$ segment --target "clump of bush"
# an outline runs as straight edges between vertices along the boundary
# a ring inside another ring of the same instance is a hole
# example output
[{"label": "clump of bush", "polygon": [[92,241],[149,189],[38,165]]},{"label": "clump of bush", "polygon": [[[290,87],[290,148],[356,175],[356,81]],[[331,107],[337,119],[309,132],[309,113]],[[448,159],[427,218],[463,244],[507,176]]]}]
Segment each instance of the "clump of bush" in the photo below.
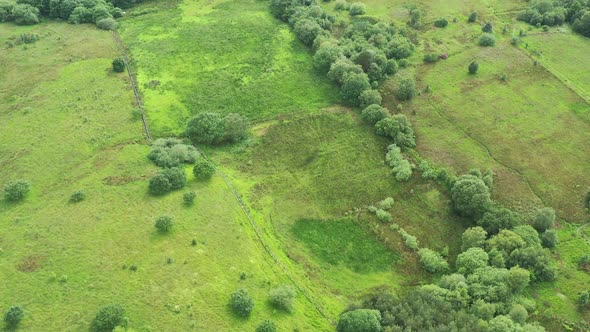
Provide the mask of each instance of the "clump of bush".
[{"label": "clump of bush", "polygon": [[479,38],[478,42],[480,46],[494,46],[496,42],[495,36],[489,33],[483,33]]},{"label": "clump of bush", "polygon": [[415,81],[409,78],[405,78],[400,81],[398,89],[396,93],[396,96],[398,100],[402,101],[406,101],[411,99],[415,96],[417,92],[416,90]]},{"label": "clump of bush", "polygon": [[408,233],[403,229],[399,228],[399,232],[406,246],[410,249],[414,251],[418,250],[419,243],[416,237]]},{"label": "clump of bush", "polygon": [[149,189],[151,194],[158,195],[162,195],[167,193],[173,190],[177,190],[183,188],[186,184],[186,174],[183,168],[177,167],[170,168],[166,168],[161,170],[154,176],[150,178],[149,185]]},{"label": "clump of bush", "polygon": [[460,177],[455,181],[451,190],[451,195],[454,206],[458,214],[469,217],[479,217],[487,210],[491,203],[491,199],[490,190],[482,179],[474,175],[468,174]]},{"label": "clump of bush", "polygon": [[433,23],[435,27],[442,28],[446,28],[444,27],[448,26],[448,20],[444,18],[440,18],[436,20],[435,19],[434,23]]},{"label": "clump of bush", "polygon": [[231,294],[229,304],[234,313],[242,317],[248,317],[252,311],[254,306],[253,300],[250,297],[248,293],[245,289],[239,289]]},{"label": "clump of bush", "polygon": [[196,197],[196,193],[193,191],[189,191],[191,192],[186,192],[183,196],[183,200],[186,205],[191,205],[193,204]]},{"label": "clump of bush", "polygon": [[105,30],[114,30],[116,29],[118,25],[117,21],[113,18],[111,17],[107,17],[96,22],[96,26],[100,29]]},{"label": "clump of bush", "polygon": [[358,2],[354,3],[352,3],[349,8],[349,14],[352,16],[364,15],[366,12],[366,8],[365,4]]},{"label": "clump of bush", "polygon": [[405,115],[401,114],[397,114],[391,117],[387,117],[379,121],[375,124],[376,132],[378,135],[392,138],[395,144],[402,150],[406,150],[415,147],[415,136],[411,124]]},{"label": "clump of bush", "polygon": [[341,88],[341,96],[343,100],[347,105],[354,106],[359,106],[361,101],[360,97],[363,92],[371,89],[371,85],[368,78],[367,74],[363,73],[356,74],[354,73],[350,73],[344,76],[343,81]]},{"label": "clump of bush", "polygon": [[148,155],[148,158],[155,164],[160,167],[174,167],[182,165],[184,163],[194,163],[197,159],[199,155],[195,147],[189,144],[185,144],[182,140],[174,138],[159,138],[152,145],[152,149]]},{"label": "clump of bush", "polygon": [[337,332],[359,332],[363,331],[370,332],[382,331],[382,327],[381,323],[382,317],[380,311],[367,309],[355,309],[357,310],[347,311],[341,315],[337,327]]},{"label": "clump of bush", "polygon": [[113,304],[102,307],[98,312],[95,318],[93,323],[96,330],[101,331],[112,331],[116,327],[122,323],[124,319],[125,311],[121,306],[116,304]]},{"label": "clump of bush", "polygon": [[469,15],[468,20],[469,23],[473,23],[477,20],[478,14],[477,12],[473,12]]},{"label": "clump of bush", "polygon": [[392,168],[390,169],[395,176],[398,181],[407,181],[411,177],[412,173],[412,169],[410,164],[403,156],[399,147],[394,143],[387,147],[388,151],[385,158],[387,165]]},{"label": "clump of bush", "polygon": [[437,53],[428,53],[424,55],[424,62],[428,63],[432,63],[437,62],[440,58],[439,54]]},{"label": "clump of bush", "polygon": [[203,158],[199,158],[201,159],[197,160],[193,168],[193,174],[197,180],[201,180],[201,181],[210,179],[213,175],[215,172],[215,166],[210,162]]},{"label": "clump of bush", "polygon": [[436,273],[445,272],[449,267],[448,262],[438,253],[430,249],[426,248],[421,248],[418,252],[419,259],[422,266],[425,270],[432,273]]},{"label": "clump of bush", "polygon": [[392,208],[394,204],[394,200],[392,197],[388,197],[379,202],[379,208],[384,210],[388,210]]},{"label": "clump of bush", "polygon": [[83,201],[86,197],[86,195],[84,191],[80,190],[76,191],[70,196],[69,202],[73,203],[77,203]]},{"label": "clump of bush", "polygon": [[376,211],[376,215],[379,221],[386,223],[391,222],[393,219],[390,213],[382,209],[377,209]]},{"label": "clump of bush", "polygon": [[18,306],[13,306],[8,309],[4,316],[4,321],[6,325],[9,329],[14,329],[20,322],[24,317],[24,311]]},{"label": "clump of bush", "polygon": [[6,184],[4,187],[4,196],[7,201],[15,202],[23,200],[30,191],[30,185],[27,181],[23,180],[16,180]]},{"label": "clump of bush", "polygon": [[265,320],[259,325],[258,325],[255,331],[256,332],[275,332],[277,331],[277,327],[275,323],[273,321],[269,320]]},{"label": "clump of bush", "polygon": [[125,69],[125,63],[123,59],[124,58],[118,57],[112,61],[112,67],[114,72],[118,72],[119,73],[124,71]]},{"label": "clump of bush", "polygon": [[468,69],[469,74],[474,75],[478,72],[479,66],[479,64],[475,61],[473,61],[469,64]]},{"label": "clump of bush", "polygon": [[359,97],[360,107],[365,108],[369,106],[374,104],[379,106],[382,102],[382,97],[380,93],[378,91],[374,90],[366,90],[361,93]]},{"label": "clump of bush", "polygon": [[196,143],[210,144],[233,143],[241,141],[247,137],[249,128],[249,123],[247,118],[236,113],[231,113],[223,118],[219,113],[207,112],[198,114],[189,120],[185,132],[186,136]]},{"label": "clump of bush", "polygon": [[278,309],[284,310],[288,312],[292,312],[293,308],[293,304],[297,294],[295,290],[292,286],[288,285],[283,285],[273,289],[269,293],[269,301],[272,306]]},{"label": "clump of bush", "polygon": [[167,233],[172,229],[173,225],[173,218],[169,216],[159,216],[155,221],[155,228],[161,233]]},{"label": "clump of bush", "polygon": [[367,124],[374,125],[381,120],[389,116],[389,113],[387,109],[380,106],[381,105],[373,104],[364,108],[361,113],[361,117]]}]

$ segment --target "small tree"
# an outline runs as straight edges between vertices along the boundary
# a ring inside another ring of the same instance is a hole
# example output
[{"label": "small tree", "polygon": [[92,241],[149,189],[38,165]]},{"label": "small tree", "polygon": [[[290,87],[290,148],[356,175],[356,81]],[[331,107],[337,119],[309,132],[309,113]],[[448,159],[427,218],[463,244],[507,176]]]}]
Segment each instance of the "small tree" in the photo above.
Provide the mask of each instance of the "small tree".
[{"label": "small tree", "polygon": [[358,309],[346,312],[341,315],[337,327],[337,332],[378,332],[382,330],[381,321],[381,315],[378,310],[362,309]]},{"label": "small tree", "polygon": [[196,197],[196,193],[193,191],[189,191],[191,192],[187,192],[183,195],[183,199],[184,203],[188,205],[192,205],[193,204]]},{"label": "small tree", "polygon": [[479,217],[488,208],[491,203],[489,188],[485,184],[480,178],[472,175],[463,175],[455,181],[451,190],[451,196],[456,211],[461,215],[469,217]]},{"label": "small tree", "polygon": [[214,165],[203,158],[202,158],[198,160],[197,160],[194,167],[193,168],[193,173],[196,179],[199,180],[207,180],[211,178],[215,172],[215,168]]},{"label": "small tree", "polygon": [[473,227],[466,229],[462,235],[462,250],[464,251],[468,249],[477,247],[482,248],[484,247],[487,236],[487,232],[483,228],[478,226],[479,227]]},{"label": "small tree", "polygon": [[489,33],[485,33],[481,35],[478,42],[480,46],[484,46],[486,47],[490,46],[494,46],[496,41],[495,36]]},{"label": "small tree", "polygon": [[224,140],[231,143],[235,143],[243,140],[247,137],[249,128],[249,123],[248,118],[239,114],[235,113],[229,113],[224,119]]},{"label": "small tree", "polygon": [[380,93],[376,90],[366,90],[361,93],[359,97],[360,107],[365,108],[370,105],[380,105],[382,102],[382,98]]},{"label": "small tree", "polygon": [[366,12],[366,8],[365,4],[358,2],[351,4],[349,10],[350,15],[353,16],[364,15]]},{"label": "small tree", "polygon": [[248,317],[253,309],[254,305],[253,301],[250,297],[247,291],[243,289],[238,289],[237,291],[231,294],[229,304],[233,311],[238,315],[244,317]]},{"label": "small tree", "polygon": [[377,219],[382,222],[386,223],[391,222],[393,218],[392,217],[390,213],[382,209],[378,209],[376,212]]},{"label": "small tree", "polygon": [[557,234],[555,230],[549,229],[551,230],[547,230],[541,235],[541,240],[543,247],[548,248],[553,248],[557,245],[558,241],[558,239]]},{"label": "small tree", "polygon": [[125,311],[120,305],[115,304],[102,307],[98,312],[94,320],[94,327],[99,331],[111,331],[118,325],[123,322]]},{"label": "small tree", "polygon": [[288,285],[283,285],[273,289],[269,293],[269,301],[271,305],[278,309],[284,310],[288,312],[292,312],[293,308],[293,303],[295,299],[297,294],[295,290],[292,286]]},{"label": "small tree", "polygon": [[473,23],[477,20],[478,14],[478,13],[474,11],[475,12],[472,12],[469,16],[468,21],[469,23]]},{"label": "small tree", "polygon": [[167,176],[161,173],[159,173],[151,178],[150,177],[149,186],[149,190],[151,194],[156,195],[162,195],[167,193],[171,190],[171,186],[170,182],[167,177]]},{"label": "small tree", "polygon": [[526,309],[523,305],[519,304],[515,304],[512,308],[509,313],[510,318],[515,322],[521,325],[525,323],[528,318],[528,313]]},{"label": "small tree", "polygon": [[172,217],[168,216],[159,216],[155,221],[155,226],[157,230],[161,233],[167,233],[171,230],[173,225],[173,221]]},{"label": "small tree", "polygon": [[449,267],[447,261],[438,253],[430,249],[426,248],[422,248],[418,251],[418,255],[422,266],[426,271],[433,273],[445,272]]},{"label": "small tree", "polygon": [[80,202],[84,200],[86,197],[86,195],[84,191],[80,190],[76,191],[70,196],[69,202],[74,203]]},{"label": "small tree", "polygon": [[590,302],[590,291],[583,291],[579,293],[578,298],[578,304],[581,306],[579,307],[583,307],[587,306]]},{"label": "small tree", "polygon": [[376,104],[374,104],[367,106],[361,113],[361,118],[366,122],[371,125],[374,125],[379,121],[387,117],[389,114],[388,110]]},{"label": "small tree", "polygon": [[366,90],[370,90],[371,88],[368,77],[365,73],[358,74],[354,73],[350,73],[343,77],[343,83],[341,87],[341,94],[343,101],[347,104],[351,106],[359,106],[360,102],[359,96]]},{"label": "small tree", "polygon": [[468,68],[469,74],[475,75],[478,71],[479,67],[479,65],[476,61],[473,61],[469,64]]},{"label": "small tree", "polygon": [[101,19],[96,22],[96,26],[100,29],[105,30],[114,30],[117,28],[118,24],[116,20],[111,17],[106,17],[108,18]]},{"label": "small tree", "polygon": [[516,213],[508,209],[504,208],[499,208],[495,207],[490,209],[484,213],[482,218],[477,221],[477,224],[482,227],[487,231],[489,235],[493,235],[498,233],[502,229],[511,229],[517,226],[520,222],[520,216]]},{"label": "small tree", "polygon": [[492,33],[493,31],[493,24],[491,22],[487,22],[483,25],[482,30],[482,32],[487,33]]},{"label": "small tree", "polygon": [[183,167],[173,167],[171,168],[164,169],[160,171],[168,180],[170,184],[170,190],[177,190],[183,188],[186,184],[187,179],[186,178],[186,174]]},{"label": "small tree", "polygon": [[9,308],[9,310],[5,313],[4,317],[4,321],[8,328],[15,328],[20,322],[24,317],[24,311],[18,306],[13,306]]},{"label": "small tree", "polygon": [[7,201],[14,202],[23,200],[26,196],[30,190],[30,185],[27,181],[23,180],[18,180],[7,183],[4,188],[4,196]]},{"label": "small tree", "polygon": [[409,78],[405,78],[400,81],[398,89],[396,93],[396,96],[398,100],[403,101],[409,100],[413,98],[416,94],[416,88],[414,80]]},{"label": "small tree", "polygon": [[277,331],[277,327],[275,323],[273,321],[269,320],[264,320],[256,329],[255,331],[258,332],[275,332]]},{"label": "small tree", "polygon": [[444,18],[438,18],[440,19],[435,20],[433,25],[436,27],[443,28],[445,28],[448,24],[448,20]]},{"label": "small tree", "polygon": [[12,8],[12,16],[14,20],[17,25],[33,25],[39,23],[39,9],[28,4],[24,3],[17,3]]},{"label": "small tree", "polygon": [[205,112],[204,113],[200,113],[190,119],[185,130],[185,134],[194,142],[208,144],[216,144],[221,142],[225,134],[224,120],[219,113]]},{"label": "small tree", "polygon": [[120,57],[116,58],[112,61],[112,67],[114,72],[118,72],[119,73],[124,71],[125,69],[125,64],[124,60]]},{"label": "small tree", "polygon": [[488,255],[482,248],[474,247],[475,248],[470,248],[466,251],[462,253],[457,256],[456,264],[458,272],[465,275],[473,273],[476,269],[484,267],[488,265]]},{"label": "small tree", "polygon": [[552,208],[546,207],[537,211],[537,213],[533,221],[534,228],[539,232],[543,232],[546,230],[553,228],[556,216],[555,212]]}]

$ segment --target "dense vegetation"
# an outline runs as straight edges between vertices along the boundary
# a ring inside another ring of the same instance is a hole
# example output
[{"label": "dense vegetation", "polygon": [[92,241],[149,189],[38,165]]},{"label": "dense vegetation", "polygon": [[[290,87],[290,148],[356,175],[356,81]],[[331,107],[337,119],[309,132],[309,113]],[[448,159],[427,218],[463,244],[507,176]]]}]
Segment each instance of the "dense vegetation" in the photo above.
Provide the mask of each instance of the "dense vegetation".
[{"label": "dense vegetation", "polygon": [[518,15],[518,19],[529,23],[536,26],[552,26],[561,25],[565,23],[571,23],[573,30],[587,37],[590,37],[590,3],[586,0],[560,0],[556,1],[540,0],[535,0],[530,3],[529,7]]}]

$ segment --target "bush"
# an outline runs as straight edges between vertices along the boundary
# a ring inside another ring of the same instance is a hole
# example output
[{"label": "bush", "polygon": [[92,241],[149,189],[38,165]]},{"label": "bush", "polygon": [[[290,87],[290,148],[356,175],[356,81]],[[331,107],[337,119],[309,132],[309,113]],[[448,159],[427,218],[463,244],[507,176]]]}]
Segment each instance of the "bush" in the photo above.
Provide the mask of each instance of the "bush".
[{"label": "bush", "polygon": [[322,73],[326,73],[330,70],[332,65],[338,60],[343,57],[343,53],[341,48],[333,42],[325,42],[320,45],[313,58],[313,63],[315,68]]},{"label": "bush", "polygon": [[473,61],[469,64],[468,68],[468,72],[473,75],[477,73],[479,68],[479,64],[475,61]]},{"label": "bush", "polygon": [[382,98],[380,93],[376,90],[366,90],[361,93],[359,97],[360,107],[365,108],[370,105],[380,105],[382,101]]},{"label": "bush", "polygon": [[392,221],[392,217],[390,213],[382,209],[378,209],[376,212],[376,215],[379,221],[386,223],[390,222]]},{"label": "bush", "polygon": [[473,23],[477,20],[478,14],[477,12],[472,12],[469,16],[468,21],[469,23]]},{"label": "bush", "polygon": [[511,229],[517,226],[520,222],[520,216],[516,213],[508,209],[504,208],[498,208],[494,207],[487,211],[483,214],[482,218],[477,221],[478,226],[482,227],[487,231],[489,235],[493,235],[497,234],[500,230],[505,229]]},{"label": "bush", "polygon": [[295,290],[292,286],[288,285],[283,285],[273,289],[269,293],[269,301],[272,306],[278,309],[284,310],[288,312],[292,312],[293,308],[293,303],[295,299],[297,294]]},{"label": "bush", "polygon": [[462,251],[465,251],[471,248],[477,247],[482,248],[484,247],[487,236],[487,232],[483,228],[478,226],[479,227],[473,227],[466,229],[462,235]]},{"label": "bush", "polygon": [[588,305],[590,302],[590,291],[583,291],[579,293],[578,298],[578,303],[580,307],[584,307]]},{"label": "bush", "polygon": [[185,204],[190,205],[192,205],[193,204],[196,197],[196,193],[192,191],[188,192],[186,192],[183,196],[183,200]]},{"label": "bush", "polygon": [[118,325],[123,322],[124,318],[125,310],[119,305],[113,304],[115,305],[108,305],[101,308],[98,312],[94,320],[94,326],[96,330],[103,331],[111,331]]},{"label": "bush", "polygon": [[389,116],[389,112],[387,109],[375,104],[366,107],[361,113],[361,119],[367,123],[373,125]]},{"label": "bush", "polygon": [[388,151],[385,158],[386,162],[391,168],[393,173],[398,181],[407,181],[412,174],[412,169],[410,163],[404,159],[400,149],[397,145],[393,144],[388,147]]},{"label": "bush", "polygon": [[7,201],[15,202],[23,200],[30,191],[30,185],[27,181],[23,180],[18,180],[7,183],[4,188],[4,196]]},{"label": "bush", "polygon": [[397,114],[391,117],[386,117],[375,124],[376,132],[379,135],[392,138],[395,144],[400,147],[404,151],[415,146],[415,137],[413,129],[409,121],[405,115],[401,114]]},{"label": "bush", "polygon": [[152,149],[148,155],[148,158],[155,164],[160,167],[172,167],[179,166],[184,163],[194,163],[199,155],[199,154],[195,147],[185,144],[181,140],[174,138],[159,138],[152,145]]},{"label": "bush", "polygon": [[217,144],[221,142],[225,134],[224,121],[219,113],[205,112],[204,113],[200,113],[190,119],[187,125],[185,132],[186,136],[190,138],[194,142],[208,144]]},{"label": "bush", "polygon": [[15,328],[20,322],[24,317],[24,311],[18,306],[13,306],[8,309],[4,316],[4,321],[8,328]]},{"label": "bush", "polygon": [[112,62],[112,67],[114,72],[122,73],[125,69],[125,63],[123,59],[124,58],[119,57],[117,58],[115,58]]},{"label": "bush", "polygon": [[555,219],[556,217],[555,212],[552,208],[546,207],[537,211],[537,213],[533,221],[534,228],[539,232],[543,232],[554,227]]},{"label": "bush", "polygon": [[424,55],[424,62],[428,63],[432,63],[437,62],[440,58],[440,56],[436,53],[429,53]]},{"label": "bush", "polygon": [[70,196],[69,202],[74,203],[80,202],[84,200],[86,197],[86,195],[84,191],[80,190],[76,191]]},{"label": "bush", "polygon": [[347,1],[343,0],[337,0],[335,4],[334,9],[338,11],[346,11],[350,9],[350,5]]},{"label": "bush", "polygon": [[364,15],[366,12],[366,8],[365,4],[358,2],[351,4],[349,10],[350,15],[353,16]]},{"label": "bush", "polygon": [[465,275],[473,273],[477,269],[482,268],[488,266],[488,254],[481,248],[477,247],[473,247],[468,249],[457,256],[456,265],[458,273]]},{"label": "bush", "polygon": [[341,96],[343,100],[347,105],[354,106],[360,106],[360,97],[363,92],[371,89],[368,77],[365,73],[358,74],[354,73],[349,73],[348,75],[344,76],[343,81],[341,88]]},{"label": "bush", "polygon": [[406,246],[410,249],[414,251],[418,250],[419,243],[416,237],[411,235],[404,230],[405,229],[400,229],[399,232],[403,239]]},{"label": "bush", "polygon": [[518,266],[514,266],[509,270],[508,281],[513,293],[517,294],[524,290],[528,286],[530,279],[530,273],[529,271]]},{"label": "bush", "polygon": [[480,46],[486,46],[486,47],[490,46],[494,46],[496,41],[494,35],[493,35],[489,33],[485,33],[481,35],[478,42]]},{"label": "bush", "polygon": [[485,33],[490,33],[490,35],[493,31],[493,24],[490,22],[486,22],[482,27],[482,32]]},{"label": "bush", "polygon": [[17,25],[33,25],[39,23],[39,9],[28,4],[15,4],[12,9],[12,16],[14,20]]},{"label": "bush", "polygon": [[184,168],[178,167],[174,167],[170,168],[167,168],[160,171],[160,173],[164,175],[167,179],[170,184],[170,190],[175,190],[182,189],[186,184],[187,179],[186,178],[186,174]]},{"label": "bush", "polygon": [[168,193],[171,189],[171,185],[166,175],[159,172],[159,173],[152,177],[149,182],[149,190],[151,194],[158,195],[162,195]]},{"label": "bush", "polygon": [[235,113],[231,113],[224,117],[224,133],[223,140],[232,143],[236,143],[243,140],[248,136],[249,124],[248,118],[239,114]]},{"label": "bush", "polygon": [[388,197],[383,200],[379,202],[379,206],[381,208],[379,209],[388,210],[392,208],[394,203],[394,199],[392,197]]},{"label": "bush", "polygon": [[515,304],[512,308],[509,313],[510,318],[515,322],[521,325],[525,324],[525,323],[528,318],[528,313],[526,309],[523,305],[519,304]]},{"label": "bush", "polygon": [[296,36],[307,46],[311,46],[316,37],[323,31],[322,27],[313,19],[304,18],[299,20],[295,23],[294,31]]},{"label": "bush", "polygon": [[396,93],[396,96],[398,100],[402,101],[406,101],[412,99],[416,94],[416,88],[414,80],[409,78],[405,78],[400,81],[398,89]]},{"label": "bush", "polygon": [[558,241],[557,232],[551,229],[544,232],[543,233],[541,237],[541,240],[543,247],[548,248],[553,248],[557,245]]},{"label": "bush", "polygon": [[106,30],[114,30],[117,28],[118,24],[116,20],[112,18],[108,17],[109,18],[104,18],[97,21],[96,20],[96,25],[99,29]]},{"label": "bush", "polygon": [[193,170],[193,174],[197,180],[207,180],[211,178],[215,172],[215,166],[211,163],[203,158],[201,158],[196,162],[194,167]]},{"label": "bush", "polygon": [[172,229],[173,225],[173,221],[172,217],[168,216],[159,216],[155,221],[155,226],[157,230],[161,233],[167,233]]},{"label": "bush", "polygon": [[491,201],[489,189],[481,179],[472,175],[463,175],[455,181],[451,190],[451,195],[454,207],[458,214],[468,217],[479,217],[487,210],[491,203]]},{"label": "bush", "polygon": [[427,271],[433,273],[445,272],[449,267],[447,262],[439,253],[427,248],[423,248],[418,251],[418,255],[420,259],[420,262],[423,268]]},{"label": "bush", "polygon": [[341,57],[331,64],[330,69],[327,74],[328,78],[338,83],[343,85],[344,79],[348,74],[362,74],[363,70],[361,66],[352,62],[349,58]]},{"label": "bush", "polygon": [[276,332],[277,330],[276,324],[273,321],[269,320],[265,320],[256,328],[255,332]]},{"label": "bush", "polygon": [[434,21],[434,26],[440,28],[445,28],[448,24],[448,20],[444,18],[440,18]]},{"label": "bush", "polygon": [[250,297],[247,291],[243,289],[238,289],[237,291],[231,294],[229,304],[234,313],[240,316],[244,317],[248,317],[252,311],[254,306],[253,300]]},{"label": "bush", "polygon": [[377,332],[382,330],[381,321],[381,315],[378,310],[362,309],[358,309],[346,312],[341,315],[337,325],[337,332]]}]

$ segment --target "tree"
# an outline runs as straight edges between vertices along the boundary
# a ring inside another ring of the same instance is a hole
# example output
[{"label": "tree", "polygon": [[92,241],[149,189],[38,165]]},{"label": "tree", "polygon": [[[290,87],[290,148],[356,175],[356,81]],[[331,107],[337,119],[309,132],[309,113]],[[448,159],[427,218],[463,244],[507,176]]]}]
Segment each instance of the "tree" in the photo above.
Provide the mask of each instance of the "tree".
[{"label": "tree", "polygon": [[173,221],[172,217],[168,216],[159,216],[155,221],[155,226],[157,230],[161,233],[167,233],[172,229],[173,225]]},{"label": "tree", "polygon": [[465,275],[473,273],[477,269],[488,266],[488,255],[482,248],[474,247],[475,248],[470,248],[466,251],[462,253],[457,256],[456,264],[458,272]]},{"label": "tree", "polygon": [[479,68],[479,64],[475,61],[473,61],[469,64],[468,68],[469,74],[471,74],[473,75],[477,73]]},{"label": "tree", "polygon": [[477,247],[482,248],[484,247],[487,236],[487,232],[483,228],[478,226],[479,227],[472,227],[465,230],[462,236],[462,252],[468,249]]},{"label": "tree", "polygon": [[433,25],[436,27],[443,28],[445,28],[448,24],[448,20],[444,18],[438,18],[440,19],[435,20]]},{"label": "tree", "polygon": [[7,183],[4,188],[4,196],[7,201],[15,202],[23,200],[30,191],[30,185],[27,181],[23,180],[18,180]]},{"label": "tree", "polygon": [[72,24],[92,23],[93,22],[92,11],[89,9],[83,6],[79,5],[73,10],[68,19],[68,22]]},{"label": "tree", "polygon": [[194,163],[199,155],[195,147],[184,143],[183,141],[175,138],[158,138],[152,145],[152,149],[148,155],[148,158],[158,166],[163,167],[174,167],[182,165],[184,163]]},{"label": "tree", "polygon": [[177,190],[183,188],[186,184],[187,179],[186,178],[186,174],[183,167],[173,167],[171,168],[167,168],[160,171],[159,173],[164,175],[167,179],[170,185],[170,190]]},{"label": "tree", "polygon": [[542,234],[541,238],[541,242],[544,248],[553,248],[557,245],[558,241],[558,239],[557,234],[555,230],[549,229],[551,230],[547,230]]},{"label": "tree", "polygon": [[156,195],[162,195],[168,193],[171,189],[171,185],[166,175],[159,172],[154,177],[150,178],[149,185],[149,190],[151,194]]},{"label": "tree", "polygon": [[294,30],[296,36],[307,46],[311,46],[316,37],[323,31],[322,27],[313,19],[304,18],[299,20],[295,23]]},{"label": "tree", "polygon": [[376,90],[365,90],[360,94],[359,99],[360,103],[360,107],[364,108],[370,105],[377,104],[375,105],[380,105],[382,101],[382,98],[380,93]]},{"label": "tree", "polygon": [[366,12],[366,8],[365,4],[358,2],[351,4],[349,10],[350,15],[353,16],[364,15]]},{"label": "tree", "polygon": [[481,215],[487,210],[491,203],[489,188],[485,184],[480,178],[472,175],[463,175],[456,180],[453,185],[451,191],[451,195],[454,207],[458,214],[463,216],[476,218]]},{"label": "tree", "polygon": [[518,266],[514,266],[509,270],[508,281],[513,293],[518,294],[527,287],[529,283],[530,279],[530,273],[529,271]]},{"label": "tree", "polygon": [[590,11],[586,11],[581,18],[575,20],[573,24],[573,30],[585,36],[586,37],[590,37]]},{"label": "tree", "polygon": [[112,61],[112,67],[114,72],[118,72],[119,73],[124,71],[125,69],[125,64],[124,60],[120,57],[116,58]]},{"label": "tree", "polygon": [[539,235],[535,229],[529,225],[521,225],[514,228],[513,232],[519,235],[525,242],[527,246],[541,246],[541,241],[539,237]]},{"label": "tree", "polygon": [[400,81],[398,89],[396,93],[396,96],[398,100],[402,101],[406,101],[412,99],[416,94],[416,88],[414,80],[409,78],[405,78]]},{"label": "tree", "polygon": [[372,89],[371,88],[368,77],[365,73],[355,74],[357,73],[350,73],[343,77],[343,82],[341,88],[341,95],[343,100],[347,105],[354,106],[360,106],[360,101],[359,97],[364,91]]},{"label": "tree", "polygon": [[107,17],[109,18],[99,19],[101,20],[96,21],[96,25],[99,29],[106,30],[114,30],[117,28],[118,24],[116,20],[111,17]]},{"label": "tree", "polygon": [[80,190],[76,191],[70,196],[69,202],[72,203],[77,203],[83,201],[86,197],[86,195],[84,191]]},{"label": "tree", "polygon": [[488,327],[488,332],[520,332],[520,327],[511,320],[510,317],[503,315],[499,315],[490,320]]},{"label": "tree", "polygon": [[555,280],[557,276],[557,272],[556,267],[552,266],[551,259],[547,251],[539,246],[532,246],[528,247],[514,249],[511,253],[508,261],[511,266],[518,265],[532,272],[532,280],[539,281],[551,281]]},{"label": "tree", "polygon": [[433,273],[437,273],[442,272],[448,270],[449,266],[446,260],[438,253],[430,249],[426,248],[422,248],[418,250],[418,255],[422,266],[426,271]]},{"label": "tree", "polygon": [[495,36],[489,33],[484,33],[479,37],[478,44],[481,46],[494,46],[496,41]]},{"label": "tree", "polygon": [[487,231],[489,235],[494,235],[498,233],[501,229],[512,229],[520,223],[520,217],[517,213],[505,208],[499,207],[493,207],[484,213],[482,218],[477,221],[478,226],[482,227]]},{"label": "tree", "polygon": [[501,268],[485,267],[476,270],[467,277],[467,281],[469,293],[473,301],[480,299],[490,303],[506,302],[511,297],[511,291],[507,281],[509,273],[508,270]]},{"label": "tree", "polygon": [[328,78],[340,84],[344,83],[344,78],[349,74],[362,74],[363,70],[361,66],[352,62],[351,60],[345,57],[341,57],[331,64],[330,69],[327,74]]},{"label": "tree", "polygon": [[583,291],[579,293],[578,298],[578,303],[580,307],[586,307],[590,302],[590,291],[586,290],[588,291]]},{"label": "tree", "polygon": [[276,332],[277,330],[276,324],[273,321],[269,320],[264,320],[256,329],[255,331],[258,332]]},{"label": "tree", "polygon": [[293,303],[295,299],[297,294],[295,290],[292,286],[288,285],[283,285],[273,289],[269,293],[269,301],[271,305],[278,309],[284,310],[288,312],[292,312],[293,308]]},{"label": "tree", "polygon": [[12,7],[12,16],[14,20],[17,25],[33,25],[39,23],[39,9],[28,4],[17,4]]},{"label": "tree", "polygon": [[411,124],[405,115],[401,114],[397,114],[391,117],[387,117],[379,121],[375,124],[376,132],[379,135],[392,138],[395,144],[405,151],[406,150],[415,147],[415,136]]},{"label": "tree", "polygon": [[217,144],[221,142],[225,134],[224,121],[220,114],[209,112],[204,112],[198,114],[190,119],[185,130],[185,134],[194,142],[208,144]]},{"label": "tree", "polygon": [[380,312],[376,310],[364,309],[357,309],[352,311],[346,312],[341,315],[337,327],[337,332],[378,332],[382,331],[381,320],[381,316]]},{"label": "tree", "polygon": [[99,331],[111,331],[124,320],[125,310],[121,306],[116,304],[113,304],[102,307],[98,312],[94,320],[94,327]]},{"label": "tree", "polygon": [[486,22],[482,27],[482,32],[485,33],[492,33],[493,31],[493,24],[490,22]]},{"label": "tree", "polygon": [[533,221],[534,228],[540,232],[543,232],[549,229],[553,228],[555,221],[556,215],[553,209],[549,207],[545,207],[537,211],[537,213]]},{"label": "tree", "polygon": [[215,168],[213,164],[203,158],[200,159],[196,161],[194,168],[193,166],[193,174],[197,180],[207,180],[211,178],[215,172]]},{"label": "tree", "polygon": [[471,23],[475,22],[477,20],[478,14],[478,13],[474,11],[475,12],[473,12],[469,15],[468,22]]},{"label": "tree", "polygon": [[253,300],[250,297],[248,293],[245,289],[239,289],[231,294],[229,304],[235,314],[244,317],[248,317],[252,311],[254,306]]},{"label": "tree", "polygon": [[371,125],[374,125],[381,120],[389,116],[389,114],[388,110],[376,104],[373,104],[366,107],[365,108],[361,113],[361,118],[367,123]]},{"label": "tree", "polygon": [[224,140],[231,143],[235,143],[240,141],[246,138],[248,134],[249,127],[249,123],[248,118],[239,114],[235,113],[229,113],[224,119]]},{"label": "tree", "polygon": [[183,195],[183,199],[184,203],[188,205],[192,205],[193,204],[196,197],[196,193],[193,191],[189,191],[191,192],[187,192]]},{"label": "tree", "polygon": [[13,306],[8,309],[4,316],[4,321],[8,328],[15,328],[20,322],[24,317],[24,311],[18,306]]},{"label": "tree", "polygon": [[322,73],[326,73],[330,70],[332,65],[339,59],[343,56],[343,51],[339,46],[332,42],[323,42],[319,48],[316,52],[313,58],[313,63],[315,68]]},{"label": "tree", "polygon": [[488,246],[490,249],[495,249],[502,253],[505,259],[509,257],[513,251],[517,249],[524,248],[526,245],[525,241],[517,234],[509,230],[503,229],[496,235],[492,237],[488,241]]}]

